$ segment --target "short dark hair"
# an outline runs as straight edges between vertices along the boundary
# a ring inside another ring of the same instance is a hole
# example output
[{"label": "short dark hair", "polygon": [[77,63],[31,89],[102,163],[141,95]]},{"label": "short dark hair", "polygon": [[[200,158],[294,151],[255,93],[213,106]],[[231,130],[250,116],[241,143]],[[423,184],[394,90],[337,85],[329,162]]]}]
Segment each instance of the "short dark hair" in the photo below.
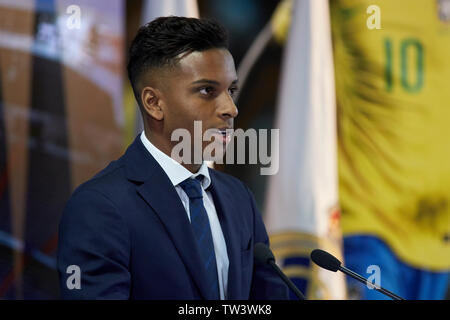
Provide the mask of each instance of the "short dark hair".
[{"label": "short dark hair", "polygon": [[130,47],[127,69],[129,78],[136,98],[141,107],[140,94],[137,90],[137,84],[143,74],[149,70],[155,68],[159,68],[167,66],[175,66],[178,61],[177,57],[181,54],[197,51],[203,51],[214,48],[223,48],[228,49],[228,37],[227,32],[224,27],[214,20],[190,18],[184,17],[171,16],[169,17],[160,17],[146,24],[139,29]]}]

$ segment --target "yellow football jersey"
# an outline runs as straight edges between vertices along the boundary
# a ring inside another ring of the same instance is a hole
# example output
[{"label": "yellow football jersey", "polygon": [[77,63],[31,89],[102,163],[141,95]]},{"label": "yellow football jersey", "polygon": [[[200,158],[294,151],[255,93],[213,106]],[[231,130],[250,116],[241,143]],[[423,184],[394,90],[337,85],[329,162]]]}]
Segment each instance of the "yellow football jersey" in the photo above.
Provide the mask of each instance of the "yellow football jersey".
[{"label": "yellow football jersey", "polygon": [[388,243],[402,260],[410,265],[435,271],[450,269],[450,0],[330,0],[332,23],[338,110],[338,157],[340,204],[342,211],[342,226],[344,235],[367,234],[378,236]]}]

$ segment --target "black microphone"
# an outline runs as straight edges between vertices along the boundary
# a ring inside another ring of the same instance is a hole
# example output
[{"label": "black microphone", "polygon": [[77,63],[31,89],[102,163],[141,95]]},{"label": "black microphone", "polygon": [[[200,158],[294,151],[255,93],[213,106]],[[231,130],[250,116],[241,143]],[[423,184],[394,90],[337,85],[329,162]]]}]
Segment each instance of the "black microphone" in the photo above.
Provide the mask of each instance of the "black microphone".
[{"label": "black microphone", "polygon": [[386,295],[395,300],[405,300],[405,299],[379,286],[373,284],[363,277],[347,268],[341,265],[341,261],[329,253],[320,249],[316,249],[311,252],[311,260],[319,266],[330,271],[336,272],[338,270],[352,277],[366,285]]},{"label": "black microphone", "polygon": [[269,264],[276,272],[280,277],[287,285],[296,295],[300,300],[306,300],[304,296],[300,291],[294,284],[280,269],[275,262],[275,258],[272,252],[268,246],[263,243],[256,243],[254,247],[254,258],[256,262],[262,265]]}]

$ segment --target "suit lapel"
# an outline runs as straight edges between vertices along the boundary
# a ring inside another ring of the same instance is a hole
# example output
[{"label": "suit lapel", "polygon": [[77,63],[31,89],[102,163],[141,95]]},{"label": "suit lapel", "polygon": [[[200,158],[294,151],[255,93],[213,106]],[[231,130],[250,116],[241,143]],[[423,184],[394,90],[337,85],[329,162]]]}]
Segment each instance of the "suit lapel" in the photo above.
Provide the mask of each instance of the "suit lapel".
[{"label": "suit lapel", "polygon": [[140,140],[140,136],[138,136],[125,155],[126,168],[128,179],[143,183],[137,186],[137,191],[156,213],[167,231],[171,239],[186,267],[204,298],[211,299],[211,296],[206,287],[205,270],[199,254],[192,229],[184,207],[173,185],[168,177],[156,161],[145,148]]},{"label": "suit lapel", "polygon": [[241,257],[240,238],[238,230],[240,230],[239,221],[236,220],[238,209],[234,205],[232,194],[230,192],[229,188],[223,185],[212,170],[210,170],[211,182],[210,191],[213,197],[214,203],[219,219],[226,243],[229,262],[228,278],[227,299],[231,300],[244,299],[246,298],[242,296],[242,290],[241,286],[242,282],[241,265]]}]

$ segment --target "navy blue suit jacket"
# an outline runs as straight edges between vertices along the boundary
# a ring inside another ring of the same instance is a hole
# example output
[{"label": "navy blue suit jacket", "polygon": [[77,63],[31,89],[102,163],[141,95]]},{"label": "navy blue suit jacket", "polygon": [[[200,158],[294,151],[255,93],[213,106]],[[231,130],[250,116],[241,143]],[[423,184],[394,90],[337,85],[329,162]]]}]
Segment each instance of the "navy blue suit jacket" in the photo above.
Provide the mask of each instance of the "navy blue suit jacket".
[{"label": "navy blue suit jacket", "polygon": [[[163,170],[146,149],[138,136],[122,157],[112,163],[93,178],[76,189],[68,202],[60,222],[57,261],[62,299],[210,299],[210,294],[205,287],[204,272],[188,217],[176,190]],[[253,260],[253,247],[256,242],[268,243],[268,237],[260,214],[250,191],[240,180],[210,168],[211,191],[228,250],[229,266],[227,299],[288,299],[288,289],[269,268],[256,265]],[[79,266],[81,273],[81,289],[68,289],[67,280],[73,273],[66,269],[72,265]]]}]

